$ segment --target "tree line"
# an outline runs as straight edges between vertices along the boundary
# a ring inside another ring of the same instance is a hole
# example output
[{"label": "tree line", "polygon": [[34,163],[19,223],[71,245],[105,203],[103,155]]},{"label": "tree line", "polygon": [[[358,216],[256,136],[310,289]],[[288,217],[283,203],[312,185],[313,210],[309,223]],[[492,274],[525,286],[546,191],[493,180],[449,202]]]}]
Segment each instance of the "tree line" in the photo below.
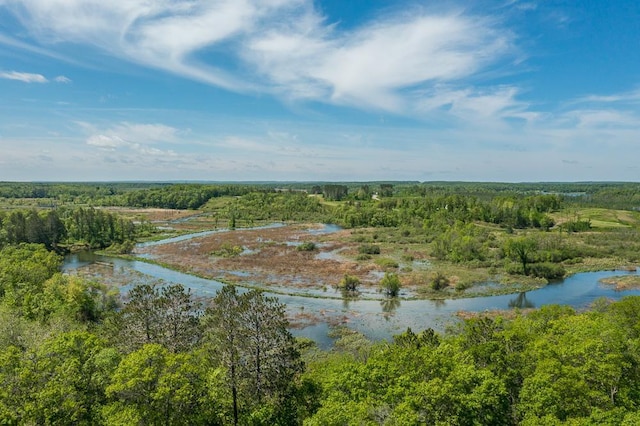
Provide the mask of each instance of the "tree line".
[{"label": "tree line", "polygon": [[77,207],[79,208],[65,208],[42,210],[14,210],[7,212],[0,211],[0,246],[6,244],[37,243],[45,245],[49,249],[59,249],[61,244],[85,244],[93,248],[104,248],[114,245],[132,245],[136,237],[136,228],[133,222],[101,209]]},{"label": "tree line", "polygon": [[303,190],[313,194],[324,194],[327,199],[346,200],[367,200],[375,193],[384,198],[439,197],[452,195],[471,196],[486,201],[496,197],[521,198],[536,195],[558,195],[564,202],[575,205],[632,210],[640,209],[640,184],[628,182],[578,182],[572,183],[552,182],[519,183],[481,182],[360,182],[304,183],[270,182],[249,184],[237,183],[157,183],[135,182],[55,183],[0,182],[0,199],[49,199],[53,204],[68,203],[108,206],[126,206],[193,209],[199,208],[212,198],[227,196],[241,196],[251,192],[273,192],[277,190]]}]

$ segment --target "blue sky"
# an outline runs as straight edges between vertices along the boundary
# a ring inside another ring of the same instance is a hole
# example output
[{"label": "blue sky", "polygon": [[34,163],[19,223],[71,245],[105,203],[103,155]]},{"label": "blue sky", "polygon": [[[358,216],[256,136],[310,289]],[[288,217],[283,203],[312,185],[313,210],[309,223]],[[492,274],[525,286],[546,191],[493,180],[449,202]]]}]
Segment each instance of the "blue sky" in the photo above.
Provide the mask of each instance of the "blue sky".
[{"label": "blue sky", "polygon": [[0,0],[0,180],[36,181],[171,180],[329,180],[408,180],[531,181],[640,180],[640,3],[636,0],[455,1],[307,0]]}]

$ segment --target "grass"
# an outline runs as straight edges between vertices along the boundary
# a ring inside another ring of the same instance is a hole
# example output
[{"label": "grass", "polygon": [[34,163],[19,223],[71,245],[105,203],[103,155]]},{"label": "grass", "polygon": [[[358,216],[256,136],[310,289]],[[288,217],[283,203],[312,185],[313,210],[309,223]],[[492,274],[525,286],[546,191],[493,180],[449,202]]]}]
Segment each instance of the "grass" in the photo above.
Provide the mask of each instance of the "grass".
[{"label": "grass", "polygon": [[570,211],[565,211],[553,213],[552,216],[557,225],[564,222],[578,218],[582,220],[590,220],[592,228],[597,229],[631,228],[640,227],[640,212],[635,212],[623,210],[618,210],[599,208],[580,208]]}]

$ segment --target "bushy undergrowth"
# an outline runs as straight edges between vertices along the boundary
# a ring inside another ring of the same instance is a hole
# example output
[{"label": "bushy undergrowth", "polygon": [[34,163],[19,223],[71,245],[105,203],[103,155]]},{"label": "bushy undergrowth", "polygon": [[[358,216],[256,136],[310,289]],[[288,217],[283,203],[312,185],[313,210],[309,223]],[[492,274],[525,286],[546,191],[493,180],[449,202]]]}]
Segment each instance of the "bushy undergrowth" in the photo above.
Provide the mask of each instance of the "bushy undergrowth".
[{"label": "bushy undergrowth", "polygon": [[375,255],[381,253],[381,249],[379,245],[369,244],[363,244],[358,248],[358,252],[361,254]]}]

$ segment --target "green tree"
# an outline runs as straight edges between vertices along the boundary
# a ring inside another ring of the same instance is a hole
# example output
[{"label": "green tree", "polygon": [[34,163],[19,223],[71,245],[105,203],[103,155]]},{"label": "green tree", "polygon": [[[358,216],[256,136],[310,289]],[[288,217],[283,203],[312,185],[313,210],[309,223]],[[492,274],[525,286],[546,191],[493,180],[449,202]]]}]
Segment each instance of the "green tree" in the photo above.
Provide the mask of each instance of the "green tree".
[{"label": "green tree", "polygon": [[538,244],[536,240],[528,237],[518,237],[507,240],[503,249],[506,255],[513,260],[519,261],[522,266],[524,275],[529,275],[529,264],[534,261],[534,255],[538,248]]},{"label": "green tree", "polygon": [[260,418],[261,422],[272,423],[290,422],[295,415],[295,408],[290,405],[294,388],[294,380],[303,367],[295,341],[287,329],[288,323],[285,317],[284,306],[274,298],[265,297],[261,292],[253,290],[243,294],[238,294],[234,286],[226,286],[214,298],[203,319],[205,326],[205,335],[209,343],[213,359],[220,363],[226,369],[232,404],[233,422],[237,425],[241,418],[247,419],[251,417]]},{"label": "green tree", "polygon": [[318,380],[322,389],[321,406],[313,416],[304,423],[311,425],[334,424],[429,424],[440,425],[508,424],[508,405],[504,387],[498,378],[486,369],[477,368],[470,357],[449,343],[416,345],[401,339],[402,343],[376,348],[363,362],[344,356],[314,368],[309,374]]},{"label": "green tree", "polygon": [[211,351],[216,362],[226,368],[228,384],[231,392],[232,414],[233,424],[237,426],[239,419],[239,390],[241,382],[242,355],[243,338],[241,334],[244,327],[238,314],[241,309],[241,302],[235,286],[224,286],[217,294],[206,311],[203,321],[206,342],[210,343]]},{"label": "green tree", "polygon": [[[118,355],[116,351],[105,346],[105,343],[94,335],[83,331],[75,331],[57,335],[40,343],[39,347],[22,352],[12,345],[4,352],[0,370],[0,382],[7,393],[0,393],[0,413],[3,419],[16,424],[70,424],[89,425],[99,423],[101,406],[105,401],[105,390],[112,372],[118,362]],[[7,416],[7,411],[13,411],[12,416]]]},{"label": "green tree", "polygon": [[345,274],[339,283],[337,287],[348,294],[356,294],[358,290],[359,284],[360,286],[360,281],[358,277],[347,274]]},{"label": "green tree", "polygon": [[529,348],[528,357],[535,367],[532,373],[523,381],[519,407],[522,418],[540,418],[548,415],[562,421],[570,418],[589,417],[595,409],[607,411],[620,407],[631,408],[635,405],[632,395],[637,391],[636,380],[638,370],[633,358],[629,356],[634,350],[622,329],[608,318],[598,313],[562,317],[554,321],[546,333],[538,338]]},{"label": "green tree", "polygon": [[181,352],[186,351],[195,346],[200,340],[199,317],[199,306],[193,300],[190,293],[181,284],[162,286],[155,286],[147,284],[133,286],[129,293],[129,300],[121,311],[116,315],[112,324],[112,332],[116,334],[116,343],[127,351],[139,349],[144,344],[156,343],[161,345],[173,352]]},{"label": "green tree", "polygon": [[23,310],[23,314],[27,314],[33,304],[33,299],[43,292],[44,283],[60,269],[61,258],[54,253],[47,251],[43,245],[37,244],[21,244],[17,246],[8,246],[0,250],[0,297],[4,296],[5,302],[10,306]]},{"label": "green tree", "polygon": [[384,276],[380,282],[380,286],[382,290],[386,295],[390,297],[397,297],[400,291],[401,285],[399,278],[396,273],[391,273],[387,272]]},{"label": "green tree", "polygon": [[195,353],[186,353],[174,354],[158,344],[145,344],[138,350],[127,355],[119,364],[113,374],[111,383],[105,390],[111,402],[103,408],[103,413],[106,424],[147,424],[151,425],[222,424],[215,411],[216,402],[209,400],[206,382],[206,362]]}]

